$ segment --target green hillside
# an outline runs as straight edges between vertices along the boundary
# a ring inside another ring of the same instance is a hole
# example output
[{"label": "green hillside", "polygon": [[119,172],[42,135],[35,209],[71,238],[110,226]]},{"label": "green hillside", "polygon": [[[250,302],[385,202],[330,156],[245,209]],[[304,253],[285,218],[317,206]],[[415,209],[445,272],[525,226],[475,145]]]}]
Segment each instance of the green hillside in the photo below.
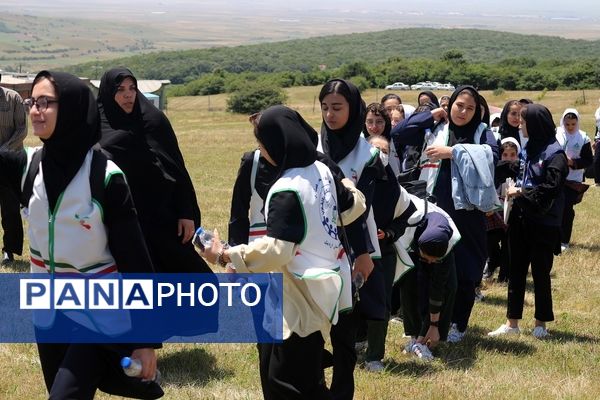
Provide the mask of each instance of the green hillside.
[{"label": "green hillside", "polygon": [[286,71],[303,72],[315,71],[323,63],[329,70],[345,64],[361,61],[373,66],[394,57],[405,59],[439,59],[444,52],[451,50],[459,50],[467,62],[495,63],[506,58],[528,58],[536,61],[549,60],[587,59],[597,57],[600,52],[600,41],[577,40],[535,35],[525,35],[495,31],[464,29],[437,29],[409,28],[367,33],[331,36],[254,45],[154,53],[72,66],[68,70],[81,76],[97,76],[99,63],[103,69],[118,65],[128,66],[140,77],[151,79],[169,79],[174,83],[185,83],[215,69],[231,73],[248,72],[282,72]]}]

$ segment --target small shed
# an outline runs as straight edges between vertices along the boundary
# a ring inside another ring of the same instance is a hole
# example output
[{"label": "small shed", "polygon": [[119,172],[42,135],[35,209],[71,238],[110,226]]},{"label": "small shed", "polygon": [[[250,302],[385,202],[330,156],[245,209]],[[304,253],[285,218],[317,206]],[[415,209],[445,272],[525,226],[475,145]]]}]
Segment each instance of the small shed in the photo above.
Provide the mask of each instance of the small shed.
[{"label": "small shed", "polygon": [[153,103],[155,107],[159,108],[160,110],[160,98],[159,96],[152,93],[143,93],[145,97]]}]

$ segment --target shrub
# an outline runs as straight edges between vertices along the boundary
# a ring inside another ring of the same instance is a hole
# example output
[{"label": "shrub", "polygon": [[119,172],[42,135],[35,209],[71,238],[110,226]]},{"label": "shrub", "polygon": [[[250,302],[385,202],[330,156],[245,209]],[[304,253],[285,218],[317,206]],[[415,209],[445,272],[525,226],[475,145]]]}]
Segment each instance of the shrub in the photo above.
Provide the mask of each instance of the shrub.
[{"label": "shrub", "polygon": [[227,102],[227,110],[236,113],[251,114],[263,110],[273,105],[285,103],[287,97],[281,88],[264,83],[251,83],[241,88],[230,96]]},{"label": "shrub", "polygon": [[503,88],[501,87],[494,89],[493,94],[493,95],[497,97],[497,96],[501,96],[505,92]]}]

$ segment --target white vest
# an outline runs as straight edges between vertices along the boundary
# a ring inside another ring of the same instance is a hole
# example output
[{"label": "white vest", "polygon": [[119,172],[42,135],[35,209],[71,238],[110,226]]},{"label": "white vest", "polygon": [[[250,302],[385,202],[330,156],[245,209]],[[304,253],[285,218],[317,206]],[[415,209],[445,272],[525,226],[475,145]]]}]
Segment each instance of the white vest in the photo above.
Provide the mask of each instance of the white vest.
[{"label": "white vest", "polygon": [[[360,179],[363,170],[365,166],[371,163],[374,158],[379,157],[379,150],[368,143],[364,137],[360,136],[353,150],[343,159],[337,163],[346,178],[350,179],[356,185]],[[374,251],[371,255],[372,258],[381,258],[381,253],[377,236],[377,228],[374,217],[373,211],[371,206],[366,221],[370,239],[374,249]],[[322,152],[322,144],[319,136],[319,142],[317,150]]]},{"label": "white vest", "polygon": [[[428,158],[425,151],[430,146],[448,146],[450,137],[449,132],[449,123],[444,123],[446,124],[438,126],[434,132],[432,132],[428,129],[425,135],[424,145],[419,163],[421,170],[419,179],[427,182],[427,192],[430,196],[435,188],[440,168],[441,168],[442,160],[433,161]],[[479,144],[481,137],[487,126],[485,123],[480,123],[474,135],[474,143]]]},{"label": "white vest", "polygon": [[351,306],[350,268],[338,235],[337,221],[338,217],[338,209],[335,183],[329,169],[317,160],[314,164],[303,168],[295,168],[287,169],[284,173],[270,189],[266,202],[266,220],[268,221],[268,205],[273,194],[282,191],[291,191],[297,194],[303,210],[305,223],[305,236],[299,244],[295,255],[291,262],[287,265],[287,269],[295,278],[304,280],[312,298],[332,324],[336,323],[339,312]]},{"label": "white vest", "polygon": [[[90,150],[78,172],[58,198],[55,208],[51,214],[43,178],[43,170],[41,161],[33,183],[32,194],[27,207],[22,210],[23,216],[28,222],[28,232],[31,259],[30,268],[32,273],[43,273],[58,274],[63,273],[78,274],[99,273],[103,274],[117,271],[114,259],[109,251],[107,234],[103,219],[103,211],[99,204],[92,198],[89,180],[93,150]],[[128,312],[116,310],[96,310],[92,317],[83,312],[69,311],[64,313],[70,318],[92,330],[109,334],[119,334],[129,329],[130,325]],[[122,172],[114,163],[108,160],[106,170],[105,184],[109,180],[110,176]],[[41,147],[27,149],[27,166],[21,182],[22,187],[28,172],[33,154],[37,151],[41,151]],[[36,326],[46,326],[53,322],[53,315],[44,312],[44,320],[36,320]]]},{"label": "white vest", "polygon": [[[572,135],[568,133],[561,127],[557,128],[556,139],[564,150],[567,156],[571,159],[575,159],[580,158],[581,149],[586,144],[590,142],[589,138],[585,132],[580,130]],[[569,166],[569,173],[566,179],[580,182],[584,182],[584,173],[585,169],[573,169]]]},{"label": "white vest", "polygon": [[[397,255],[397,260],[394,281],[395,284],[407,271],[414,267],[413,261],[409,254],[416,230],[417,226],[407,227],[403,235],[394,243]],[[436,212],[445,216],[448,220],[449,224],[453,231],[453,233],[449,241],[447,250],[444,257],[448,255],[461,238],[460,232],[451,218],[446,212],[436,205],[430,202],[427,205],[427,213]],[[417,209],[408,219],[408,223],[415,224],[419,222],[425,214],[425,200],[419,198],[411,194],[407,194]]]}]

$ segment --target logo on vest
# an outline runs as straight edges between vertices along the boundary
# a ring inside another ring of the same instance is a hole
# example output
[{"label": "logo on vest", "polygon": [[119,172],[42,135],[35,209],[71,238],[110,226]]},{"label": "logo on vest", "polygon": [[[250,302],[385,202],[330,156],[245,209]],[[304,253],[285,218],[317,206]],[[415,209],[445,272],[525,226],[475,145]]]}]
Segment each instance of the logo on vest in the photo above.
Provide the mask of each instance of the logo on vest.
[{"label": "logo on vest", "polygon": [[87,230],[90,230],[92,226],[86,221],[89,220],[89,217],[85,216],[80,216],[77,214],[75,214],[75,219],[78,220],[79,224],[84,228]]},{"label": "logo on vest", "polygon": [[320,216],[322,224],[328,235],[334,239],[338,239],[337,226],[337,205],[334,197],[331,191],[331,182],[328,180],[319,179],[316,189],[320,207]]}]

